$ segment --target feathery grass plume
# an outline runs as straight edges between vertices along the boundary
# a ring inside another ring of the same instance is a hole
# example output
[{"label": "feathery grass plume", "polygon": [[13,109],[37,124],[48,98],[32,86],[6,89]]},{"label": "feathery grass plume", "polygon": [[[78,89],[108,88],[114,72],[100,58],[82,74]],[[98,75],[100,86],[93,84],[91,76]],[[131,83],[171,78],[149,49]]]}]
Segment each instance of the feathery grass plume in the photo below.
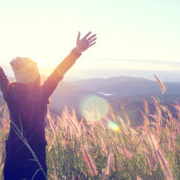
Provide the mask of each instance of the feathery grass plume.
[{"label": "feathery grass plume", "polygon": [[165,112],[169,119],[169,120],[173,120],[174,118],[169,110],[166,106],[160,105],[160,107],[163,111],[164,112]]},{"label": "feathery grass plume", "polygon": [[[158,105],[159,105],[159,101],[153,96],[150,96],[152,99],[154,103],[154,105]],[[158,110],[158,109],[159,108],[155,109]],[[158,107],[159,106],[157,106],[157,107]]]},{"label": "feathery grass plume", "polygon": [[129,159],[132,159],[133,158],[133,154],[128,150],[126,144],[123,139],[122,137],[121,139],[121,145],[122,143],[121,147],[117,144],[116,143],[116,147],[119,153]]},{"label": "feathery grass plume", "polygon": [[112,152],[111,152],[108,157],[107,165],[106,170],[106,175],[110,176],[112,171],[114,170],[114,156]]},{"label": "feathery grass plume", "polygon": [[[156,162],[152,156],[151,157],[150,153],[146,153],[148,152],[145,153],[148,164],[150,168],[150,169],[154,170],[155,168]],[[151,174],[152,176],[152,173]]]},{"label": "feathery grass plume", "polygon": [[96,176],[97,174],[96,166],[93,159],[84,146],[83,148],[82,146],[81,150],[83,157],[83,158],[87,165],[89,169],[89,171],[92,176]]},{"label": "feathery grass plume", "polygon": [[52,139],[51,137],[49,133],[49,132],[46,131],[46,140],[48,144],[47,150],[50,151],[54,145],[55,143],[56,137],[52,136],[54,137]]},{"label": "feathery grass plume", "polygon": [[132,159],[133,158],[133,154],[126,148],[125,147],[121,147],[120,149],[120,153],[124,156],[129,159]]},{"label": "feathery grass plume", "polygon": [[[128,128],[129,134],[130,139],[131,137],[131,144],[135,144],[136,140],[137,142],[137,138],[138,132],[134,129],[136,128],[132,128],[130,125]],[[133,141],[133,142],[132,143],[132,141]]]},{"label": "feathery grass plume", "polygon": [[72,117],[76,122],[80,122],[79,121],[77,117],[76,112],[74,108],[72,108]]},{"label": "feathery grass plume", "polygon": [[165,157],[160,150],[157,150],[157,153],[159,161],[161,166],[164,171],[165,175],[167,179],[168,180],[173,180],[173,176],[170,170],[169,164],[166,159]]},{"label": "feathery grass plume", "polygon": [[171,135],[172,139],[172,140],[174,143],[172,144],[176,144],[175,143],[178,139],[178,132],[177,131],[173,131]]},{"label": "feathery grass plume", "polygon": [[4,106],[1,108],[3,109],[2,112],[2,118],[1,125],[4,132],[5,133],[7,133],[8,132],[10,127],[9,122],[9,118],[8,114],[9,114],[7,110],[7,108],[8,107]]},{"label": "feathery grass plume", "polygon": [[[49,127],[48,131],[49,130],[48,132],[46,127],[46,131],[46,139],[49,145],[48,147],[48,151],[50,151],[54,145],[56,140],[57,140],[57,132],[54,119],[52,119],[52,117],[48,109],[47,113],[47,117],[46,119],[48,123]],[[48,134],[49,132],[49,135],[47,135]]]},{"label": "feathery grass plume", "polygon": [[129,135],[128,126],[127,125],[121,117],[119,117],[119,119],[121,124],[120,128],[122,133],[123,132],[127,137]]},{"label": "feathery grass plume", "polygon": [[50,113],[49,109],[47,112],[47,116],[46,116],[48,120],[51,130],[52,130],[55,138],[56,135],[56,128],[53,120],[50,114]]},{"label": "feathery grass plume", "polygon": [[154,96],[151,96],[151,97],[153,101],[153,103],[155,107],[156,112],[155,113],[153,116],[154,120],[156,121],[155,125],[157,130],[159,131],[157,132],[161,132],[162,128],[162,120],[163,118],[162,113],[161,106],[158,101]]},{"label": "feathery grass plume", "polygon": [[144,122],[143,123],[144,128],[148,128],[149,124],[149,119],[145,113],[140,109],[140,112]]},{"label": "feathery grass plume", "polygon": [[[143,135],[140,133],[136,132],[136,136],[135,149],[137,150],[141,149],[141,145],[143,142]],[[139,147],[140,147],[140,148],[139,149]]]},{"label": "feathery grass plume", "polygon": [[103,169],[101,171],[101,179],[104,180],[105,180],[106,176],[106,171],[107,170]]},{"label": "feathery grass plume", "polygon": [[55,174],[51,174],[50,177],[54,180],[58,180],[58,178]]},{"label": "feathery grass plume", "polygon": [[5,153],[2,153],[1,151],[0,164],[0,172],[2,172],[4,165],[4,159]]},{"label": "feathery grass plume", "polygon": [[141,177],[137,176],[136,179],[137,180],[143,180]]},{"label": "feathery grass plume", "polygon": [[[109,104],[109,113],[108,113],[111,117],[112,119],[116,120],[117,119],[116,114],[114,111],[113,107]],[[109,118],[107,117],[106,115],[105,119]]]},{"label": "feathery grass plume", "polygon": [[180,104],[173,104],[173,106],[176,110],[176,112],[179,120],[180,118]]},{"label": "feathery grass plume", "polygon": [[59,129],[63,129],[64,127],[63,119],[59,116],[56,116],[56,122],[58,126]]},{"label": "feathery grass plume", "polygon": [[145,155],[148,165],[149,166],[146,166],[147,173],[151,176],[152,176],[152,170],[153,172],[156,168],[158,164],[158,160],[157,156],[154,151],[152,151],[148,146],[147,148],[148,144],[146,144],[143,142],[141,147],[143,151],[143,152]]},{"label": "feathery grass plume", "polygon": [[166,106],[162,106],[161,104],[161,109],[163,109],[163,110],[166,114],[166,118],[168,118],[168,119],[167,123],[171,124],[172,128],[176,131],[177,130],[178,132],[179,128],[178,130],[178,124],[179,120],[178,122],[173,115],[173,114]]},{"label": "feathery grass plume", "polygon": [[[180,104],[174,104],[173,106],[176,110],[177,118],[180,119]],[[178,123],[176,119],[175,122],[177,129],[179,136],[180,134],[180,124],[179,120]]]},{"label": "feathery grass plume", "polygon": [[165,94],[166,90],[166,88],[163,82],[159,79],[157,75],[154,75],[154,76],[158,83],[160,87],[162,94]]},{"label": "feathery grass plume", "polygon": [[164,173],[167,179],[168,180],[173,180],[173,176],[171,172],[169,164],[167,160],[162,152],[162,150],[161,150],[158,142],[156,138],[153,134],[150,134],[150,137],[154,145],[154,147],[156,151],[157,156],[162,169],[164,170]]},{"label": "feathery grass plume", "polygon": [[168,139],[168,146],[169,150],[175,152],[179,150],[178,146],[178,142],[177,144],[178,140],[178,131],[174,130],[175,131],[170,131],[168,128],[166,131]]},{"label": "feathery grass plume", "polygon": [[177,131],[179,134],[179,128],[178,123],[175,118],[170,111],[166,106],[161,106],[161,108],[166,115],[166,126],[168,126],[172,128],[174,130],[172,131]]},{"label": "feathery grass plume", "polygon": [[123,104],[121,105],[121,109],[125,118],[127,125],[130,126],[131,122],[130,124],[130,120],[125,110],[125,108]]},{"label": "feathery grass plume", "polygon": [[70,124],[70,128],[71,128],[73,132],[74,130],[74,134],[78,135],[79,137],[80,135],[80,129],[79,122],[74,120],[73,118],[69,113],[67,107],[65,107],[64,112],[65,116],[66,114],[67,119]]},{"label": "feathery grass plume", "polygon": [[67,180],[67,177],[65,176],[63,176],[62,180]]},{"label": "feathery grass plume", "polygon": [[70,119],[72,123],[74,128],[76,131],[77,135],[79,135],[80,137],[81,133],[79,123],[79,122],[74,121],[74,120],[70,115]]},{"label": "feathery grass plume", "polygon": [[143,105],[144,109],[144,112],[147,114],[151,113],[150,112],[149,105],[147,101],[143,96],[142,99],[144,106]]},{"label": "feathery grass plume", "polygon": [[101,146],[101,150],[102,154],[104,154],[106,157],[108,154],[108,152],[106,143],[105,143],[103,138],[101,137],[99,137],[100,142]]},{"label": "feathery grass plume", "polygon": [[[142,131],[144,139],[144,144],[145,142],[147,143],[142,145],[144,149],[144,151],[150,152],[149,151],[152,153],[153,157],[157,163],[158,159],[155,146],[153,143],[151,136],[151,134],[149,130],[150,129],[144,129],[146,130]],[[149,148],[146,147],[149,146]]]}]

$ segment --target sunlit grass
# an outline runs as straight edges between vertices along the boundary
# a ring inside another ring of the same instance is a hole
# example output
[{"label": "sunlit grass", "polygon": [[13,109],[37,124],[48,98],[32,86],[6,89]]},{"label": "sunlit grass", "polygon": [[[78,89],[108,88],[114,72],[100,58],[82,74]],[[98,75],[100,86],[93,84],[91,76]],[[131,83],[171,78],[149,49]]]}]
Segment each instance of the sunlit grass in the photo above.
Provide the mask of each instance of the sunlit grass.
[{"label": "sunlit grass", "polygon": [[[57,179],[110,179],[140,179],[149,180],[153,179],[162,180],[166,179],[170,180],[173,179],[177,180],[180,179],[180,105],[174,105],[178,116],[174,117],[165,104],[160,102],[154,97],[152,97],[155,109],[156,109],[152,115],[149,110],[149,103],[143,98],[144,107],[141,111],[144,121],[141,125],[135,127],[131,127],[129,118],[124,109],[124,119],[117,114],[113,113],[113,109],[109,107],[108,116],[103,114],[100,119],[93,121],[85,117],[79,120],[74,109],[70,113],[66,108],[63,112],[61,116],[55,116],[48,113],[47,118],[46,138],[48,142],[47,151],[48,179],[56,180]],[[2,106],[0,110],[1,112],[1,120],[0,133],[1,141],[0,148],[1,157],[0,161],[1,175],[4,162],[4,144],[8,131],[9,125],[6,106]],[[159,81],[163,93],[165,93],[165,89],[161,81]]]}]

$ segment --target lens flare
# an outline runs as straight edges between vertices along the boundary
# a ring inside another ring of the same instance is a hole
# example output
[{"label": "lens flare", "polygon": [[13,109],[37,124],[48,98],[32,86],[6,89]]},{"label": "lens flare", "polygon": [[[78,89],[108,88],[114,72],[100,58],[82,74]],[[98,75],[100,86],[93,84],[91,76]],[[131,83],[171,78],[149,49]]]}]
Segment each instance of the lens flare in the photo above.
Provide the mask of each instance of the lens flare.
[{"label": "lens flare", "polygon": [[105,117],[108,113],[109,111],[109,107],[108,102],[104,99],[98,96],[94,95],[88,95],[81,100],[79,108],[80,109],[80,113],[86,120],[91,121],[93,122],[98,121]]},{"label": "lens flare", "polygon": [[114,121],[108,120],[107,123],[107,127],[115,131],[115,132],[119,131],[119,127]]}]

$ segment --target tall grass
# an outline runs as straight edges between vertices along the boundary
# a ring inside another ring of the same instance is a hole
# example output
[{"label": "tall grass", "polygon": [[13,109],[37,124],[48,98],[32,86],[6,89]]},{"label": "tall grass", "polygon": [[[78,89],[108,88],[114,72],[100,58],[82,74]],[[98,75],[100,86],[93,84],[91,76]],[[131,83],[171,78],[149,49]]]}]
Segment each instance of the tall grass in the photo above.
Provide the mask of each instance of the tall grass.
[{"label": "tall grass", "polygon": [[[124,108],[124,116],[122,117],[114,113],[112,108],[108,117],[92,123],[84,119],[78,119],[74,108],[70,113],[66,108],[63,112],[61,116],[55,116],[48,113],[47,118],[46,138],[48,142],[47,151],[48,179],[52,180],[65,179],[73,180],[77,179],[81,180],[86,179],[124,179],[165,180],[180,179],[180,105],[176,104],[173,106],[176,110],[176,116],[170,112],[167,106],[160,102],[154,97],[152,97],[153,103],[156,111],[152,113],[150,111],[149,105],[145,98],[143,99],[144,107],[141,111],[143,122],[140,126],[132,127]],[[0,160],[1,178],[4,159],[4,142],[7,136],[9,125],[6,106],[2,106],[0,110],[1,117],[0,136],[0,150],[1,156]],[[165,87],[162,82],[158,79],[163,95],[165,92]]]}]

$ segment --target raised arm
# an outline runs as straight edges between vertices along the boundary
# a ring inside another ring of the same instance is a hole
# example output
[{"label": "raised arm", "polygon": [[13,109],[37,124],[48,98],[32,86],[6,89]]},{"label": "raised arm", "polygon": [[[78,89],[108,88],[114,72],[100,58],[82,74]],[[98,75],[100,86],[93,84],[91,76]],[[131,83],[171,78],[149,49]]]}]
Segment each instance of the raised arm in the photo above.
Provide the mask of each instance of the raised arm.
[{"label": "raised arm", "polygon": [[53,72],[44,83],[42,86],[42,89],[43,97],[48,98],[53,92],[57,86],[59,81],[62,80],[66,72],[70,69],[81,54],[82,52],[86,50],[91,46],[95,44],[96,36],[95,34],[90,36],[91,32],[88,32],[81,40],[80,37],[80,32],[77,37],[76,46],[71,52],[56,68]]},{"label": "raised arm", "polygon": [[2,68],[0,66],[0,89],[2,93],[4,98],[6,99],[8,87],[9,81],[7,78],[7,77],[4,72]]}]

